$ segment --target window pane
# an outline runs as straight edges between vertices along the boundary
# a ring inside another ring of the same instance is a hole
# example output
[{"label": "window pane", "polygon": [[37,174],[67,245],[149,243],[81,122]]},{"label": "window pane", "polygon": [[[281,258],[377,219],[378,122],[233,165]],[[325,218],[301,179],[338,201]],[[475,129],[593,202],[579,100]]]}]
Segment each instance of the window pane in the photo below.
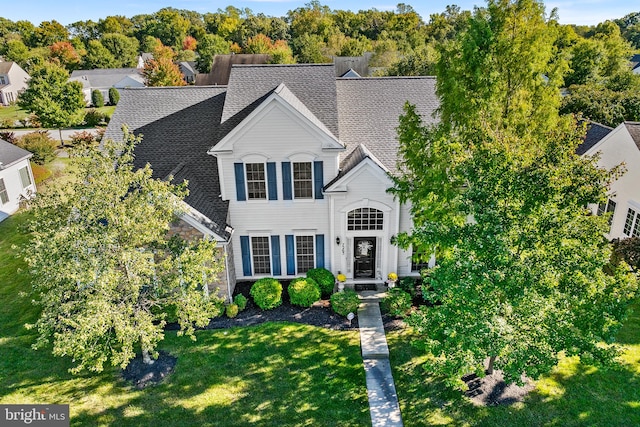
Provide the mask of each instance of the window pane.
[{"label": "window pane", "polygon": [[23,189],[31,185],[31,180],[29,172],[27,167],[24,167],[19,170],[19,172]]},{"label": "window pane", "polygon": [[633,210],[629,208],[628,210],[624,228],[623,233],[628,236],[631,236],[631,232],[634,220],[636,216],[636,212]]},{"label": "window pane", "polygon": [[430,255],[423,251],[419,251],[414,248],[412,251],[412,256],[411,271],[420,271],[424,269],[428,268],[428,266]]},{"label": "window pane", "polygon": [[295,198],[313,198],[313,186],[312,165],[309,161],[304,163],[293,163],[293,172],[294,194]]},{"label": "window pane", "polygon": [[4,204],[9,202],[8,194],[4,181],[1,177],[0,179],[0,203]]},{"label": "window pane", "polygon": [[383,230],[383,212],[373,208],[360,208],[349,212],[347,216],[348,230]]},{"label": "window pane", "polygon": [[296,255],[297,267],[298,273],[304,273],[313,268],[315,264],[314,251],[314,236],[296,236]]},{"label": "window pane", "polygon": [[245,165],[246,167],[247,194],[249,199],[266,199],[266,190],[265,171],[264,164],[260,163],[250,163]]},{"label": "window pane", "polygon": [[270,274],[271,272],[270,254],[269,245],[269,237],[252,237],[252,245],[253,265],[255,274]]}]

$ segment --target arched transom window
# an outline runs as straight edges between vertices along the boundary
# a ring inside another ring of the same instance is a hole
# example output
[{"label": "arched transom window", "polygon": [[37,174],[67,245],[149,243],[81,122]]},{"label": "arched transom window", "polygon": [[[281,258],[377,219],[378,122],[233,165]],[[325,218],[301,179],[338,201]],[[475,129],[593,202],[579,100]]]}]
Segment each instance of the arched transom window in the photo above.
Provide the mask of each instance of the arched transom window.
[{"label": "arched transom window", "polygon": [[359,208],[351,211],[347,214],[347,228],[349,231],[362,230],[383,230],[383,212],[377,209],[371,208]]}]

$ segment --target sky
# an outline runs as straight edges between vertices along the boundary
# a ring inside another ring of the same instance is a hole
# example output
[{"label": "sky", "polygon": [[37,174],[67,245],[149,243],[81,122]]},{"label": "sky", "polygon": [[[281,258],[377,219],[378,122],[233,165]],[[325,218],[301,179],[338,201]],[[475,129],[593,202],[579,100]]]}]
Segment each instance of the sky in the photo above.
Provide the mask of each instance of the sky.
[{"label": "sky", "polygon": [[[309,0],[184,0],[100,0],[96,1],[78,0],[13,0],[0,9],[0,16],[14,21],[27,20],[36,25],[43,21],[55,20],[65,25],[82,20],[98,20],[110,15],[120,15],[131,17],[138,14],[153,13],[164,7],[192,10],[200,13],[213,12],[231,5],[241,9],[248,8],[257,14],[261,12],[268,16],[285,16],[288,11],[304,6]],[[620,18],[632,12],[640,12],[640,3],[635,0],[550,0],[545,2],[547,13],[557,7],[560,22],[564,24],[591,25],[610,19]],[[430,14],[443,12],[448,4],[456,4],[463,10],[473,10],[474,5],[483,6],[487,3],[483,0],[326,0],[320,0],[321,4],[333,9],[358,11],[374,8],[380,10],[394,10],[398,2],[410,5],[422,16],[423,20],[428,21]]]}]

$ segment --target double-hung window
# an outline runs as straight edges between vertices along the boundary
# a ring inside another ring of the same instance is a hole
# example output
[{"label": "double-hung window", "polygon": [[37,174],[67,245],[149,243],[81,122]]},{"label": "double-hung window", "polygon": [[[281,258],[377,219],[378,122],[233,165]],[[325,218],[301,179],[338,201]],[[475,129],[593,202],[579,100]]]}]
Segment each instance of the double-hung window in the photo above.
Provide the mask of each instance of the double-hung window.
[{"label": "double-hung window", "polygon": [[315,267],[315,255],[314,246],[315,248],[314,236],[295,236],[296,252],[296,259],[297,273],[300,274],[305,273],[309,270]]},{"label": "double-hung window", "polygon": [[270,252],[269,237],[263,236],[257,236],[255,237],[251,237],[251,247],[253,263],[253,270],[255,275],[271,274],[271,261]]},{"label": "double-hung window", "polygon": [[640,237],[640,213],[633,208],[629,208],[627,214],[623,231],[623,234],[629,237]]},{"label": "double-hung window", "polygon": [[432,257],[424,251],[418,250],[414,247],[412,251],[411,264],[411,272],[419,272],[429,267],[429,258]]},{"label": "double-hung window", "polygon": [[21,179],[22,188],[24,189],[31,185],[32,183],[28,167],[25,166],[19,170],[20,179]]},{"label": "double-hung window", "polygon": [[603,202],[599,203],[597,211],[598,216],[604,215],[606,213],[612,213],[609,217],[609,225],[611,225],[615,211],[616,207],[616,202],[608,198],[607,202]]},{"label": "double-hung window", "polygon": [[314,187],[313,186],[313,181],[312,162],[295,162],[292,164],[293,168],[293,177],[294,197],[297,199],[302,199],[304,198],[309,199],[313,198]]},{"label": "double-hung window", "polygon": [[9,199],[7,190],[3,178],[0,178],[0,204],[4,204],[8,203]]},{"label": "double-hung window", "polygon": [[247,192],[248,199],[253,200],[265,200],[267,196],[265,167],[264,163],[245,163]]}]

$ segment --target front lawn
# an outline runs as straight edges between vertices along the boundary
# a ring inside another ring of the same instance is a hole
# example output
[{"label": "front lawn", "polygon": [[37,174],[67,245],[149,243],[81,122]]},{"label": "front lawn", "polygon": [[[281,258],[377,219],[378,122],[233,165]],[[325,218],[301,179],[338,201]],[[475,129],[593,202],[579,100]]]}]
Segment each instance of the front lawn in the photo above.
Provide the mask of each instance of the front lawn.
[{"label": "front lawn", "polygon": [[29,279],[22,262],[13,256],[12,245],[22,243],[26,238],[20,227],[28,220],[28,213],[20,213],[0,223],[0,325],[0,403],[70,403],[72,425],[163,426],[293,426],[360,426],[370,424],[366,387],[357,331],[335,331],[306,325],[285,323],[269,323],[251,327],[198,332],[196,343],[169,331],[160,348],[178,357],[175,372],[162,384],[142,390],[136,389],[120,378],[117,368],[96,375],[88,374],[73,376],[66,371],[72,366],[68,359],[53,357],[48,350],[33,351],[30,346],[34,341],[34,332],[25,329],[23,324],[36,321],[38,311],[30,304],[31,297],[19,293],[29,291]]},{"label": "front lawn", "polygon": [[517,403],[511,406],[477,407],[457,392],[446,391],[442,383],[425,375],[421,367],[424,357],[421,352],[409,344],[412,338],[408,332],[392,332],[387,334],[395,383],[400,402],[402,415],[406,426],[446,425],[459,426],[598,426],[640,426],[640,302],[634,304],[635,311],[619,334],[619,341],[627,349],[622,357],[623,365],[620,369],[602,369],[592,366],[581,364],[577,358],[564,358],[551,374],[538,381],[536,388],[523,403]]}]

